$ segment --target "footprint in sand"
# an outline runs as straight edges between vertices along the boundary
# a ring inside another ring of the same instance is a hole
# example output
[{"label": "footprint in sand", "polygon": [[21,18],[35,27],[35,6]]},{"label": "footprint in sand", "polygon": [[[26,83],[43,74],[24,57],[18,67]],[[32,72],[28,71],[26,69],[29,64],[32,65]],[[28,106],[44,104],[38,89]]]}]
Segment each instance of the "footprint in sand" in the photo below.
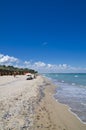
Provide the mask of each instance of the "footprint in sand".
[{"label": "footprint in sand", "polygon": [[41,119],[40,118],[39,114],[38,116],[37,114],[37,120]]}]

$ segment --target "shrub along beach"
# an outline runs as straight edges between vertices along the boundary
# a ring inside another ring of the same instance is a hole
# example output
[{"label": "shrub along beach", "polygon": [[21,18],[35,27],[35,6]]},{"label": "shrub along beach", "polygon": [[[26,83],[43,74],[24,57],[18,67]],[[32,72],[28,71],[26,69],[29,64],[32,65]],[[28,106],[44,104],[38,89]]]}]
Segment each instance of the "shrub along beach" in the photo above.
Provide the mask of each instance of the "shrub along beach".
[{"label": "shrub along beach", "polygon": [[11,66],[0,65],[0,74],[1,76],[6,75],[15,75],[13,74],[19,75],[23,75],[29,72],[30,73],[34,74],[38,72],[36,71],[31,69],[23,68],[19,68]]},{"label": "shrub along beach", "polygon": [[12,76],[8,75],[10,76],[4,75],[6,76],[0,76],[0,130],[86,130],[86,124],[81,123],[80,120],[76,119],[78,118],[67,110],[70,109],[66,106],[56,101],[53,97],[54,92],[55,90],[55,86],[46,78],[42,77],[42,76],[37,74],[36,78],[34,78],[31,80],[25,80],[27,79],[27,75],[26,74],[24,75],[16,75],[16,77]]}]

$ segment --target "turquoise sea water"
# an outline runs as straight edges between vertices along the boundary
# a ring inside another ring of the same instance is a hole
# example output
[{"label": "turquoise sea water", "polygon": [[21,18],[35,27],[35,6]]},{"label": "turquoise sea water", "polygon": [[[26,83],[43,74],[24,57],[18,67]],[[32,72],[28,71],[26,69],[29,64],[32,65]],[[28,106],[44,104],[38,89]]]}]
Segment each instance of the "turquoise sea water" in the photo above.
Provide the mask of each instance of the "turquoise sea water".
[{"label": "turquoise sea water", "polygon": [[73,73],[67,74],[69,73],[64,74],[66,73],[49,73],[45,74],[42,74],[47,77],[51,80],[52,80],[53,83],[58,86],[56,89],[54,97],[61,103],[63,103],[69,106],[71,111],[76,114],[79,119],[84,123],[86,123],[86,74],[84,73]]}]

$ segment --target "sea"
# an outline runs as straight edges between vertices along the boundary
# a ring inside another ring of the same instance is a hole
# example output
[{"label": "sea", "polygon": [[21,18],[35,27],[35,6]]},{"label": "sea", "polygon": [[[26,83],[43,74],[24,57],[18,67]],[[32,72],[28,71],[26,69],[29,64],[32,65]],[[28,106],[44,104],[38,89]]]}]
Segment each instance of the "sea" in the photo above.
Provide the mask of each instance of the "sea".
[{"label": "sea", "polygon": [[86,73],[47,73],[42,75],[46,77],[49,79],[57,86],[55,91],[54,98],[61,103],[65,104],[65,105],[69,106],[69,108],[70,112],[71,112],[75,115],[76,115],[79,120],[83,123],[86,124]]}]

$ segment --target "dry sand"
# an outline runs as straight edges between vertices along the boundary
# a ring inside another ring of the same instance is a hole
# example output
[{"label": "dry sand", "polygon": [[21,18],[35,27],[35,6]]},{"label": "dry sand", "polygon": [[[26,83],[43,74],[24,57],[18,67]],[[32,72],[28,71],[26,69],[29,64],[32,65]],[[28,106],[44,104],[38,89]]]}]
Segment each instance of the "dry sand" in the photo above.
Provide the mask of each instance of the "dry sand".
[{"label": "dry sand", "polygon": [[68,107],[55,101],[54,97],[53,99],[53,95],[55,88],[55,86],[51,84],[48,80],[39,76],[36,79],[32,80],[26,80],[26,76],[18,76],[15,78],[11,76],[3,76],[1,77],[0,78],[0,130],[86,130],[86,125],[82,124],[73,114],[68,111]]},{"label": "dry sand", "polygon": [[42,84],[43,80],[39,75],[36,79],[30,80],[26,80],[27,77],[25,76],[16,76],[15,78],[11,76],[3,76],[1,77],[0,78],[0,130],[29,130],[30,126],[33,125],[33,117],[34,107],[36,103],[36,98],[38,94],[38,90],[40,85]]}]

